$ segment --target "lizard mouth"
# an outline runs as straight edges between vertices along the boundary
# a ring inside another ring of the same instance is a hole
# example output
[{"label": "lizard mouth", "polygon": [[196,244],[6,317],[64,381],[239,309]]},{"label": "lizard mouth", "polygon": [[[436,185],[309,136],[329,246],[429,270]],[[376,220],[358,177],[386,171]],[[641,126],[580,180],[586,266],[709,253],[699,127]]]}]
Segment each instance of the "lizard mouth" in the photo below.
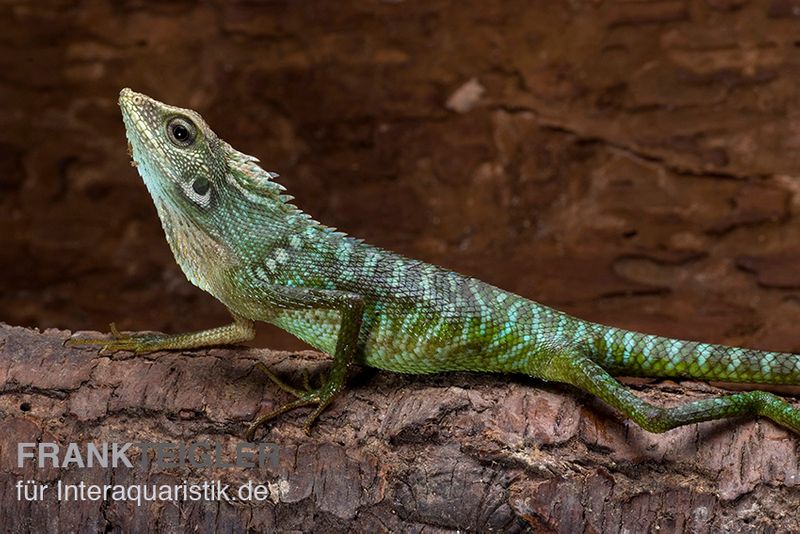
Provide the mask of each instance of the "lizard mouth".
[{"label": "lizard mouth", "polygon": [[130,158],[130,165],[134,168],[138,166],[138,164],[135,160],[133,154],[133,149],[132,145],[128,140],[127,147],[127,151],[128,155]]}]

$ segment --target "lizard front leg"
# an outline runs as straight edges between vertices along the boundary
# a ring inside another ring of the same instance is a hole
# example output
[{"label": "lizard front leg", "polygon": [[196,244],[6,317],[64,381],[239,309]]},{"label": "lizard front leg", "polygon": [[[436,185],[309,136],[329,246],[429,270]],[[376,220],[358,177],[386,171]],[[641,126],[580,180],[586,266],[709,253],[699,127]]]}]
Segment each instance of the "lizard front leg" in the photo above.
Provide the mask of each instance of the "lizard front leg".
[{"label": "lizard front leg", "polygon": [[263,301],[284,309],[326,309],[339,311],[341,315],[341,321],[333,357],[333,364],[330,372],[319,388],[310,388],[306,380],[306,388],[301,390],[288,385],[263,366],[262,370],[277,386],[293,395],[296,399],[258,418],[251,424],[246,433],[246,439],[251,442],[256,430],[265,423],[295,408],[316,405],[315,409],[306,420],[304,430],[308,435],[314,422],[343,388],[350,367],[353,361],[358,342],[364,310],[364,301],[360,295],[344,291],[264,285]]},{"label": "lizard front leg", "polygon": [[194,332],[171,335],[138,333],[128,334],[121,334],[112,322],[110,326],[112,338],[72,338],[66,341],[65,346],[83,346],[88,345],[101,346],[101,351],[131,351],[135,353],[142,353],[163,350],[172,350],[189,349],[219,345],[234,344],[252,340],[255,334],[252,321],[231,312],[234,320],[231,324],[210,329]]}]

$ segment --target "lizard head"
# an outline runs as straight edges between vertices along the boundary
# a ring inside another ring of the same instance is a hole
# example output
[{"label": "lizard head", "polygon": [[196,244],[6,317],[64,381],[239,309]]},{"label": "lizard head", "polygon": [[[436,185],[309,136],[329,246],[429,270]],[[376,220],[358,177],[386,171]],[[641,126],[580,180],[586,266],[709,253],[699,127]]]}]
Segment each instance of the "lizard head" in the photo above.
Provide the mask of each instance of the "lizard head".
[{"label": "lizard head", "polygon": [[203,257],[226,258],[234,261],[242,252],[230,249],[238,236],[252,234],[257,225],[259,232],[272,222],[271,214],[293,214],[299,211],[289,203],[291,197],[280,194],[285,189],[273,180],[277,175],[264,170],[257,163],[257,159],[237,151],[216,135],[197,112],[169,105],[126,88],[120,92],[119,103],[125,124],[130,154],[153,200],[173,252],[190,280],[204,288]]},{"label": "lizard head", "polygon": [[171,106],[126,88],[121,91],[119,99],[132,159],[156,204],[167,201],[174,210],[190,211],[195,220],[211,217],[215,206],[237,196],[235,204],[241,207],[249,203],[260,204],[262,210],[271,204],[286,204],[291,198],[281,195],[284,187],[273,181],[278,175],[264,170],[257,165],[257,159],[237,151],[215,134],[199,114],[192,110]]},{"label": "lizard head", "polygon": [[220,182],[225,173],[225,147],[199,114],[191,110],[171,106],[126,88],[120,92],[119,102],[125,125],[132,159],[155,202],[168,202],[179,209],[194,209],[200,214],[211,207],[214,185]]}]

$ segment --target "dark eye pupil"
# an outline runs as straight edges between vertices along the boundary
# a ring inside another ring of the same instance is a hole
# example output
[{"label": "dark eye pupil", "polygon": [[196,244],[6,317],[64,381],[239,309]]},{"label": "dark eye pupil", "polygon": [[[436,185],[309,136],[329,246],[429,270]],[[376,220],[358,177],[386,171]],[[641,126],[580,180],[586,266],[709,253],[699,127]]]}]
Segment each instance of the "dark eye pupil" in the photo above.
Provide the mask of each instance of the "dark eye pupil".
[{"label": "dark eye pupil", "polygon": [[169,138],[173,143],[180,148],[184,148],[193,144],[197,133],[195,126],[188,118],[180,117],[174,117],[168,122],[166,131]]},{"label": "dark eye pupil", "polygon": [[175,124],[173,127],[173,134],[175,138],[179,141],[185,141],[189,138],[190,134],[188,129],[184,125],[180,124]]},{"label": "dark eye pupil", "polygon": [[198,178],[193,182],[192,187],[195,192],[199,195],[203,196],[209,191],[210,187],[210,183],[207,179],[203,178]]}]

